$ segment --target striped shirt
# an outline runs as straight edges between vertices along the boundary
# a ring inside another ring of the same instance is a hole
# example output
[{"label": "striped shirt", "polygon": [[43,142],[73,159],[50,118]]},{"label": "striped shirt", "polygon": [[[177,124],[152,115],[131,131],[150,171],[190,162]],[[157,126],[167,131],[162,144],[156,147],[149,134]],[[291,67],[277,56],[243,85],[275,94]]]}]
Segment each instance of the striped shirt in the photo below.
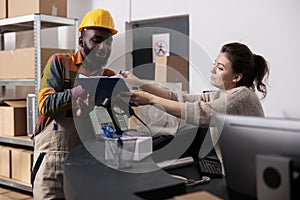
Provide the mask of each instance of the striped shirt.
[{"label": "striped shirt", "polygon": [[[50,57],[43,71],[41,79],[40,89],[38,95],[38,108],[40,113],[35,129],[35,135],[41,132],[53,119],[56,115],[61,114],[72,117],[72,111],[71,90],[74,86],[77,75],[79,73],[87,75],[88,73],[83,66],[82,68],[83,58],[79,50],[74,54],[55,54]],[[68,62],[69,70],[69,80],[66,80],[65,73],[66,62]],[[103,75],[111,76],[116,73],[108,69],[103,71]]]},{"label": "striped shirt", "polygon": [[[35,131],[35,135],[44,129],[44,127],[50,123],[55,115],[62,112],[64,113],[72,109],[71,99],[71,95],[70,90],[74,85],[76,76],[78,72],[81,67],[83,59],[81,54],[79,51],[74,54],[55,54],[50,57],[43,71],[41,79],[40,89],[38,95],[38,106],[40,114],[37,122]],[[65,79],[65,62],[68,62],[70,79],[68,83]]]}]

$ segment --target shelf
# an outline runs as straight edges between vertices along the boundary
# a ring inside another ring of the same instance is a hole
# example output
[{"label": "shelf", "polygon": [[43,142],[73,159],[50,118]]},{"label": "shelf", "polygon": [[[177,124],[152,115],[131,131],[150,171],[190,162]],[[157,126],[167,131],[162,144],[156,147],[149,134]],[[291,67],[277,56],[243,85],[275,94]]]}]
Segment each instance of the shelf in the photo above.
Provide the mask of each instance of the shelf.
[{"label": "shelf", "polygon": [[24,146],[33,147],[33,142],[30,137],[31,136],[2,136],[4,135],[0,136],[0,142],[11,144],[22,145]]},{"label": "shelf", "polygon": [[16,180],[11,179],[0,176],[0,184],[11,187],[17,188],[25,191],[32,192],[32,188],[31,185],[26,184],[18,181]]},{"label": "shelf", "polygon": [[0,85],[14,85],[19,86],[17,85],[22,86],[34,86],[35,84],[35,80],[33,79],[2,79],[4,80],[0,80]]},{"label": "shelf", "polygon": [[[5,38],[5,33],[16,32],[29,31],[33,31],[34,39],[34,46],[35,50],[34,54],[35,64],[35,78],[31,79],[4,79],[0,80],[0,87],[3,86],[15,85],[16,86],[35,86],[35,94],[37,95],[40,87],[41,71],[42,68],[41,63],[41,31],[42,29],[73,26],[75,31],[75,51],[77,51],[79,47],[77,40],[79,38],[78,25],[78,20],[73,18],[69,18],[61,17],[39,14],[32,14],[28,15],[3,19],[0,19],[0,50],[4,50]],[[10,146],[19,145],[17,148],[33,150],[33,142],[29,136],[6,136],[0,135],[0,144],[3,145]],[[32,192],[31,184],[22,183],[22,182],[0,176],[0,184],[20,189],[25,191]],[[35,100],[35,111],[38,112],[37,105],[37,97]],[[5,87],[2,87],[0,91],[5,92]]]},{"label": "shelf", "polygon": [[31,30],[33,30],[34,26],[34,22],[36,18],[40,17],[41,23],[41,29],[56,27],[63,26],[75,26],[76,24],[77,19],[66,18],[62,17],[52,16],[40,14],[30,14],[32,15],[28,15],[17,17],[2,19],[0,21],[0,33],[17,32]]}]

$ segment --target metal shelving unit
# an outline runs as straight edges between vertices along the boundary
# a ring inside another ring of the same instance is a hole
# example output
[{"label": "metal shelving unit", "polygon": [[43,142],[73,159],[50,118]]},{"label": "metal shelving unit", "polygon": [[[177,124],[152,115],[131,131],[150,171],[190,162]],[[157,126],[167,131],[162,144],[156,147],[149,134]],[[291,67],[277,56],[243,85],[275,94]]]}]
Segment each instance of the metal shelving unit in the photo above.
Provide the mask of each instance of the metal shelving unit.
[{"label": "metal shelving unit", "polygon": [[[46,15],[40,14],[31,14],[33,15],[28,15],[17,17],[2,19],[0,21],[0,30],[1,46],[1,50],[5,49],[4,48],[4,34],[12,32],[20,32],[24,31],[33,30],[34,32],[34,37],[35,59],[35,80],[30,79],[26,80],[0,80],[0,85],[28,85],[35,86],[36,95],[40,87],[41,67],[41,31],[42,29],[58,27],[67,26],[74,26],[75,30],[75,37],[78,38],[78,20],[76,19],[66,18]],[[78,48],[78,44],[75,38],[75,50],[79,49]]]},{"label": "metal shelving unit", "polygon": [[[67,18],[40,14],[32,14],[23,16],[3,19],[0,20],[0,50],[4,50],[4,34],[12,32],[20,32],[24,31],[33,30],[34,38],[35,60],[35,79],[29,79],[0,80],[0,85],[5,91],[5,86],[13,85],[16,86],[34,86],[36,95],[40,89],[41,69],[41,30],[43,29],[59,27],[68,26],[73,26],[75,30],[75,52],[78,48],[77,38],[79,37],[78,28],[78,20],[76,19]],[[0,143],[4,144],[8,144],[18,145],[22,148],[28,147],[33,149],[33,143],[29,136],[18,136],[14,137],[4,136],[0,136]],[[0,184],[17,188],[23,190],[31,192],[32,190],[30,185],[27,185],[11,179],[0,177]],[[37,105],[37,99],[35,103],[36,108],[36,112],[38,112]]]},{"label": "metal shelving unit", "polygon": [[35,80],[33,79],[21,79],[11,80],[8,79],[4,80],[0,80],[0,85],[12,85],[19,86],[17,85],[24,86],[34,86]]},{"label": "metal shelving unit", "polygon": [[11,187],[17,188],[28,192],[32,192],[32,190],[31,185],[28,185],[14,180],[13,182],[12,180],[2,177],[0,177],[0,184]]},{"label": "metal shelving unit", "polygon": [[33,147],[33,142],[30,137],[31,136],[14,136],[16,137],[10,136],[0,136],[0,143],[12,144],[25,146],[29,147]]}]

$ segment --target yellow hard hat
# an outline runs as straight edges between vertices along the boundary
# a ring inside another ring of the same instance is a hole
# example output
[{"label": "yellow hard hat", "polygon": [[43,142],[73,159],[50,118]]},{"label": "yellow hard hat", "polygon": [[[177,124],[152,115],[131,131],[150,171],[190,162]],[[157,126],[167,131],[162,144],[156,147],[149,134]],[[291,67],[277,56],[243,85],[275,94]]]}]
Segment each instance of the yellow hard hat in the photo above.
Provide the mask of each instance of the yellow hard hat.
[{"label": "yellow hard hat", "polygon": [[83,28],[90,28],[95,27],[104,28],[110,30],[114,36],[118,32],[115,28],[114,22],[112,17],[108,11],[104,9],[97,9],[89,12],[84,16],[78,30],[81,32]]}]

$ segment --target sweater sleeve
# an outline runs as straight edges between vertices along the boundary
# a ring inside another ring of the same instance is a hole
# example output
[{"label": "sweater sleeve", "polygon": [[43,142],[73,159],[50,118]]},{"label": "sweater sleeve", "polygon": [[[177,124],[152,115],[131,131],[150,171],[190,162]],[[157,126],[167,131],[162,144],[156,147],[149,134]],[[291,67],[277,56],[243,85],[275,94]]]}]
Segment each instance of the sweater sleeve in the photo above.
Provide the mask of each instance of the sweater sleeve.
[{"label": "sweater sleeve", "polygon": [[[210,123],[212,116],[216,114],[218,112],[224,113],[225,111],[224,99],[220,98],[220,92],[216,92],[200,94],[194,95],[196,94],[186,94],[182,92],[172,92],[171,99],[174,100],[186,103],[184,104],[185,120],[184,118],[185,122],[186,123],[201,127],[208,127]],[[213,101],[211,100],[214,99]]]},{"label": "sweater sleeve", "polygon": [[194,95],[187,95],[180,93],[173,93],[177,101],[184,102],[185,122],[186,123],[201,127],[208,127],[215,124],[213,120],[216,114],[242,115],[253,116],[265,116],[260,102],[257,96],[253,91],[248,88],[244,87],[239,87],[225,93],[220,91],[214,92],[208,94]]},{"label": "sweater sleeve", "polygon": [[41,80],[41,87],[38,96],[38,102],[39,110],[42,116],[46,117],[53,116],[59,112],[67,110],[71,108],[71,100],[70,89],[64,90],[64,74],[63,76],[64,68],[62,62],[59,55],[55,54],[49,59],[47,64],[43,72]]},{"label": "sweater sleeve", "polygon": [[199,100],[199,95],[189,94],[183,93],[185,92],[177,91],[172,91],[171,94],[171,100],[173,100],[181,102],[194,102]]},{"label": "sweater sleeve", "polygon": [[226,113],[226,107],[227,103],[226,102],[225,97],[221,97],[217,99],[216,99],[206,102],[204,101],[186,102],[185,115],[185,122],[189,124],[195,125],[201,127],[208,127],[211,125],[213,117],[218,113]]}]

